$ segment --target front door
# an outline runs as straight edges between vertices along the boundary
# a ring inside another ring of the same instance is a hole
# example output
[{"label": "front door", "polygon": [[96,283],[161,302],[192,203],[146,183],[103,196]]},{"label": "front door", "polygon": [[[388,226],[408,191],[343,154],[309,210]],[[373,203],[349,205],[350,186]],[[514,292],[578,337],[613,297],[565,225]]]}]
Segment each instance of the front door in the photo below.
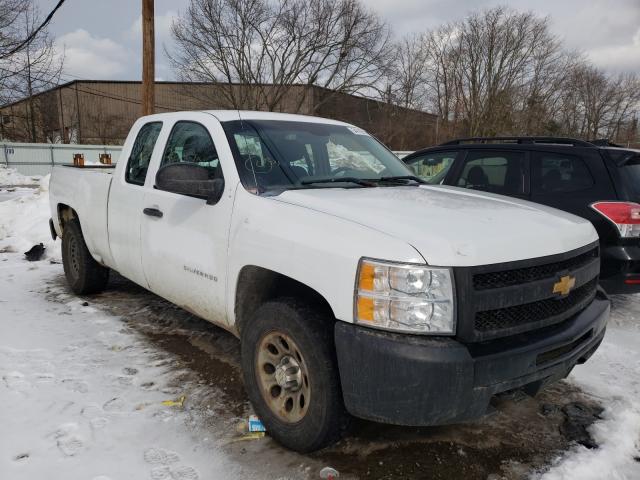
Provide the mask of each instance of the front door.
[{"label": "front door", "polygon": [[[214,205],[207,205],[206,200],[153,188],[146,189],[141,233],[143,266],[150,290],[199,316],[218,324],[226,324],[225,294],[226,276],[226,259],[229,228],[233,202],[233,197],[230,193],[232,186],[228,184],[220,200]],[[209,178],[225,178],[216,146],[224,143],[224,134],[220,125],[212,115],[194,113],[193,120],[180,120],[173,125],[158,163],[159,168],[177,162],[192,162],[209,169]]]}]

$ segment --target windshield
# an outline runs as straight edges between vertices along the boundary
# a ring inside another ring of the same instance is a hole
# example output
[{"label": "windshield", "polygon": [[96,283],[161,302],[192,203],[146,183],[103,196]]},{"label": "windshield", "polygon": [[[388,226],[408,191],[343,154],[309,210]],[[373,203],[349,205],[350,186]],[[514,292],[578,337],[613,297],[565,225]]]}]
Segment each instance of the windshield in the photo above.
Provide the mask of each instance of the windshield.
[{"label": "windshield", "polygon": [[376,181],[387,180],[391,177],[406,177],[414,174],[397,157],[379,142],[360,128],[340,125],[306,122],[240,120],[222,123],[232,148],[240,178],[246,189],[254,193],[276,192],[294,188],[313,188],[374,186]]}]

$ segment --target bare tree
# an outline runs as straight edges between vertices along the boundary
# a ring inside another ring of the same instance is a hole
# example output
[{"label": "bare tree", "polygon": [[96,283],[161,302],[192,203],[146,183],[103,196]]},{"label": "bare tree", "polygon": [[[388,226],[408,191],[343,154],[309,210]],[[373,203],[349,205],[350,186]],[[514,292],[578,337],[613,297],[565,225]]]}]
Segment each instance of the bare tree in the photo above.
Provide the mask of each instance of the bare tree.
[{"label": "bare tree", "polygon": [[[561,93],[561,108],[558,115],[559,121],[564,127],[565,133],[586,138],[597,138],[603,136],[614,140],[620,135],[628,137],[629,132],[634,129],[629,127],[637,120],[640,109],[640,80],[636,74],[623,74],[616,76],[607,75],[604,71],[585,63],[574,67],[567,73],[567,81]],[[629,142],[628,138],[624,139]]]},{"label": "bare tree", "polygon": [[386,100],[391,101],[404,107],[420,109],[425,108],[426,98],[426,88],[425,81],[428,59],[426,44],[423,35],[407,35],[398,42],[394,49],[394,59],[393,68],[390,68],[388,78],[389,86]]},{"label": "bare tree", "polygon": [[4,104],[7,100],[8,85],[16,74],[11,69],[7,68],[11,64],[7,60],[8,53],[18,46],[22,38],[22,33],[18,25],[18,18],[23,15],[28,5],[28,0],[0,0],[0,58],[5,59],[0,61],[0,99]]},{"label": "bare tree", "polygon": [[439,118],[439,127],[436,133],[436,142],[441,137],[452,137],[460,128],[460,124],[465,116],[462,110],[462,89],[460,25],[455,23],[450,23],[442,26],[424,36],[424,45],[427,62],[424,81],[426,86],[427,108],[436,113]]},{"label": "bare tree", "polygon": [[530,12],[518,12],[502,6],[472,14],[464,20],[447,24],[418,36],[408,36],[398,43],[389,82],[393,86],[386,98],[401,105],[430,110],[437,114],[436,141],[457,136],[478,136],[502,134],[536,134],[569,135],[591,138],[603,135],[613,139],[623,135],[627,139],[636,132],[640,97],[639,76],[631,74],[612,76],[590,65],[581,53],[566,50],[558,38],[550,32],[548,19],[538,17]]},{"label": "bare tree", "polygon": [[25,11],[29,4],[29,0],[0,0],[0,57],[6,57],[8,53],[18,46],[22,39],[20,29],[17,28],[16,21],[21,14]]},{"label": "bare tree", "polygon": [[[41,123],[46,121],[52,114],[47,108],[43,107],[46,99],[36,100],[36,94],[59,84],[65,57],[56,51],[53,41],[46,28],[41,31],[19,51],[2,61],[0,67],[6,74],[2,87],[2,97],[5,102],[23,98],[27,99],[26,108],[21,117],[16,120],[13,131],[19,138],[33,142],[46,139],[38,137],[37,132],[43,130]],[[23,8],[19,15],[13,20],[12,31],[17,32],[22,39],[29,37],[39,25],[41,20],[39,11],[33,0],[20,4]]]},{"label": "bare tree", "polygon": [[518,102],[524,98],[535,99],[540,93],[541,74],[544,74],[544,67],[557,52],[559,48],[559,41],[549,33],[547,18],[539,18],[530,12],[521,13],[500,7],[470,16],[459,27],[460,57],[460,83],[461,99],[470,135],[496,134],[513,128],[516,121],[514,117]]},{"label": "bare tree", "polygon": [[[169,53],[178,77],[186,81],[209,82],[218,85],[213,94],[222,95],[228,107],[273,110],[281,108],[286,101],[286,111],[299,111],[309,99],[307,90],[301,87],[313,85],[340,92],[353,93],[366,93],[378,88],[390,55],[389,30],[386,24],[357,0],[192,0],[186,12],[173,23],[172,30],[177,49]],[[323,99],[313,105],[318,109]]]}]

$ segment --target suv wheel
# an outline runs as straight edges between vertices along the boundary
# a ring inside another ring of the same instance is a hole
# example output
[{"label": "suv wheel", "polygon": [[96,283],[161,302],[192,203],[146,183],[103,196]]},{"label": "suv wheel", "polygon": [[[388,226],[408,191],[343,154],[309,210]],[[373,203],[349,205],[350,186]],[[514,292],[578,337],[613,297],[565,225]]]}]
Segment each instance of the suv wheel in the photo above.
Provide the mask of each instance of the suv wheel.
[{"label": "suv wheel", "polygon": [[338,440],[346,429],[349,422],[349,416],[344,407],[333,341],[333,322],[319,314],[317,310],[295,299],[285,298],[265,303],[256,311],[249,325],[244,326],[241,341],[243,374],[246,388],[255,411],[264,424],[269,435],[288,448],[301,452],[314,451]]}]

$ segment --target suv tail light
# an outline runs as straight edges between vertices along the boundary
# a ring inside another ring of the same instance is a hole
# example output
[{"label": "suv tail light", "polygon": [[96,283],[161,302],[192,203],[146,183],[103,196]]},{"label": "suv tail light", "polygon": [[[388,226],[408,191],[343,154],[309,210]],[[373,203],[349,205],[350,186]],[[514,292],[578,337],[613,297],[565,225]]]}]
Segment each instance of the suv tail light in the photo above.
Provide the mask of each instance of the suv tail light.
[{"label": "suv tail light", "polygon": [[629,202],[612,202],[604,201],[592,203],[591,207],[606,218],[617,227],[621,237],[626,238],[631,238],[640,237],[640,204]]}]

